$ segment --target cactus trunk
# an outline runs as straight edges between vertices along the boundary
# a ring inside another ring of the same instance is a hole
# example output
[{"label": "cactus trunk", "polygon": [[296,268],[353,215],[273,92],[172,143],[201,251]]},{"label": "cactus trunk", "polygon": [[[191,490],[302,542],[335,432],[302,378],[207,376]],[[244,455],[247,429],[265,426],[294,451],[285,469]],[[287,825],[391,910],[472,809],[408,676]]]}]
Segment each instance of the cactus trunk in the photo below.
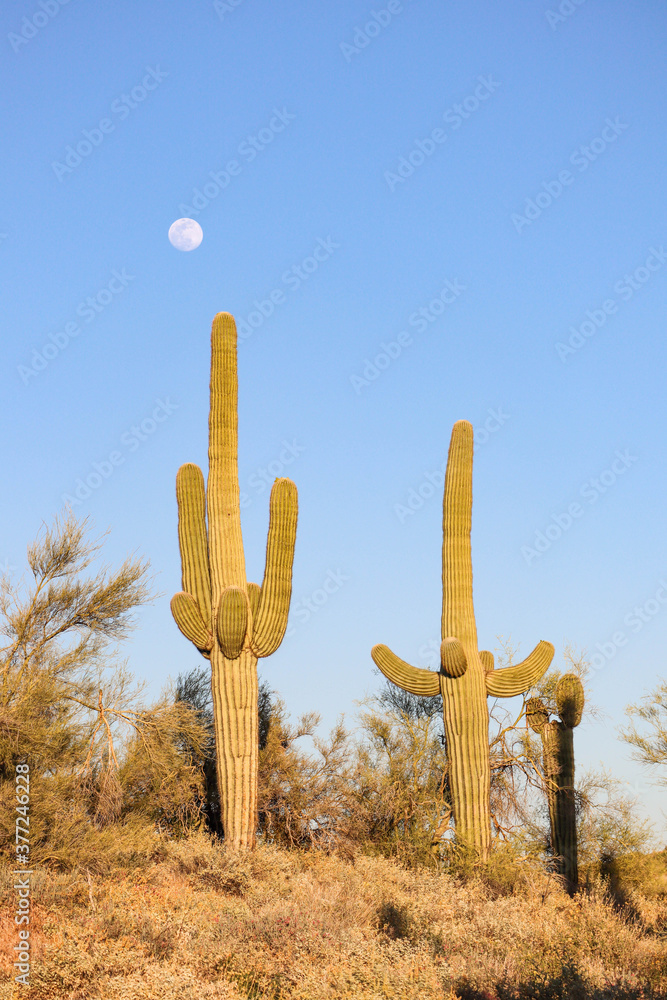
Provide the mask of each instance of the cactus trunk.
[{"label": "cactus trunk", "polygon": [[545,724],[541,731],[541,735],[543,751],[543,768],[546,785],[546,791],[550,828],[551,846],[554,854],[559,855],[556,846],[558,823],[559,764],[559,743],[560,723],[555,720]]},{"label": "cactus trunk", "polygon": [[488,731],[489,721],[486,691],[483,676],[469,669],[461,679],[442,677],[443,717],[446,738],[452,811],[455,824],[457,844],[473,850],[482,858],[487,857],[491,843],[490,782],[490,768]]},{"label": "cactus trunk", "polygon": [[245,650],[234,660],[226,659],[220,650],[216,648],[211,657],[214,726],[216,745],[216,768],[221,807],[221,819],[226,840],[235,850],[252,848],[255,843],[257,820],[258,730],[258,693],[257,660],[250,650]]},{"label": "cactus trunk", "polygon": [[573,728],[565,727],[559,732],[558,749],[558,781],[557,806],[553,832],[555,853],[561,859],[562,871],[568,892],[573,895],[578,887],[578,860],[575,791],[574,786],[574,765]]},{"label": "cactus trunk", "polygon": [[458,421],[452,432],[444,486],[442,564],[443,602],[441,624],[441,665],[439,673],[414,667],[399,658],[384,645],[376,645],[372,651],[373,660],[389,680],[413,694],[424,696],[442,694],[452,808],[458,845],[474,850],[481,859],[487,858],[491,843],[489,727],[488,697],[510,697],[524,692],[541,677],[549,666],[554,651],[551,643],[541,642],[524,662],[495,671],[492,653],[478,650],[473,601],[471,547],[473,428],[467,421]]},{"label": "cactus trunk", "polygon": [[527,706],[527,719],[531,728],[541,736],[543,748],[543,764],[550,823],[551,845],[557,871],[563,878],[566,890],[573,896],[578,888],[578,857],[573,730],[580,722],[584,704],[584,690],[580,680],[575,674],[566,674],[560,680],[556,689],[556,701],[560,719],[549,721],[549,713],[540,699],[531,699]]},{"label": "cactus trunk", "polygon": [[573,729],[562,725],[557,721],[552,721],[545,726],[542,733],[545,777],[547,784],[547,797],[549,809],[552,851],[556,860],[557,871],[564,879],[566,889],[572,896],[578,889],[578,860],[574,771]]},{"label": "cactus trunk", "polygon": [[235,322],[229,314],[219,313],[212,326],[209,434],[209,478],[205,489],[202,471],[192,463],[181,467],[176,478],[183,590],[172,598],[171,609],[179,629],[210,660],[218,786],[225,841],[235,850],[252,848],[256,841],[258,746],[258,658],[270,655],[281,643],[286,628],[291,592],[291,577],[297,515],[296,486],[288,479],[276,479],[271,492],[265,575],[261,586],[247,582],[241,530],[237,456],[238,422],[237,344]]},{"label": "cactus trunk", "polygon": [[440,676],[440,687],[443,700],[443,717],[447,746],[451,800],[458,843],[486,858],[491,844],[490,771],[488,734],[489,721],[484,669],[479,656],[473,601],[473,582],[471,548],[472,506],[472,428],[468,425],[452,434],[445,480],[443,507],[443,541],[442,564],[443,596],[441,626],[442,639],[455,636],[462,647],[467,668],[461,676],[451,677],[444,673]]}]

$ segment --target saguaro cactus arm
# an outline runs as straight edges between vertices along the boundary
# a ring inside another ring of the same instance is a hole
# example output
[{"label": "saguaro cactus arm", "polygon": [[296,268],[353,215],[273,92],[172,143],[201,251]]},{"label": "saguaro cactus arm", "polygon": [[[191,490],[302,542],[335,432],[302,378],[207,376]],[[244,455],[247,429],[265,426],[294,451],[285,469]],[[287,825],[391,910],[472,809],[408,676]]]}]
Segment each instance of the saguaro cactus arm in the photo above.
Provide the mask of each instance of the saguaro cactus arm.
[{"label": "saguaro cactus arm", "polygon": [[412,666],[398,657],[385,644],[376,644],[371,651],[372,657],[377,666],[388,679],[404,690],[414,695],[427,697],[431,697],[440,693],[440,676],[436,672]]},{"label": "saguaro cactus arm", "polygon": [[271,492],[269,528],[267,542],[265,572],[254,617],[251,644],[253,650],[258,657],[266,657],[275,651],[282,641],[286,628],[291,597],[292,571],[298,511],[297,488],[291,480],[284,478],[275,481]]},{"label": "saguaro cactus arm", "polygon": [[526,692],[541,678],[548,668],[554,655],[554,648],[552,644],[546,641],[541,641],[526,659],[517,664],[497,670],[489,670],[485,676],[487,694],[493,697],[512,697]]},{"label": "saguaro cactus arm", "polygon": [[213,644],[213,636],[204,621],[197,603],[190,593],[178,592],[171,600],[171,611],[176,623],[183,635],[191,641],[203,655],[209,657]]},{"label": "saguaro cactus arm", "polygon": [[440,650],[441,656],[441,664],[443,672],[450,678],[457,678],[463,676],[467,668],[467,661],[465,651],[460,641],[454,637],[447,637],[442,641]]},{"label": "saguaro cactus arm", "polygon": [[247,592],[249,600],[252,617],[254,622],[256,617],[259,604],[261,589],[257,583],[249,582],[247,585]]},{"label": "saguaro cactus arm", "polygon": [[484,668],[485,672],[493,671],[495,666],[494,661],[494,656],[492,652],[485,650],[481,650],[479,653],[480,659]]},{"label": "saguaro cactus arm", "polygon": [[234,660],[238,657],[244,645],[248,629],[249,617],[249,603],[245,591],[236,587],[228,587],[222,592],[217,619],[217,635],[221,650],[227,659]]},{"label": "saguaro cactus arm", "polygon": [[182,568],[182,590],[194,598],[207,629],[211,630],[211,590],[205,510],[206,504],[204,479],[202,471],[196,464],[186,463],[178,470],[176,482],[176,491],[178,510],[178,534]]},{"label": "saguaro cactus arm", "polygon": [[564,725],[569,728],[575,728],[580,724],[584,705],[584,690],[581,680],[577,675],[570,673],[563,676],[559,681],[556,688],[555,696],[559,715]]}]

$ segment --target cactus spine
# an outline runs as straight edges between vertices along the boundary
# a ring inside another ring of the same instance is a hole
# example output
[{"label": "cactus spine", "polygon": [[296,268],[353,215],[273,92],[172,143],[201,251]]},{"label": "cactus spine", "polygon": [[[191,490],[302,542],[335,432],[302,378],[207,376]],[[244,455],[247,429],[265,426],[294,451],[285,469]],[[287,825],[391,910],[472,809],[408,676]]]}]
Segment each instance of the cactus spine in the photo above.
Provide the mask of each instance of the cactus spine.
[{"label": "cactus spine", "polygon": [[237,331],[232,315],[219,312],[212,324],[209,435],[209,475],[206,489],[201,468],[188,462],[177,473],[178,532],[182,566],[182,590],[171,599],[172,614],[181,632],[211,661],[213,706],[217,759],[217,775],[225,839],[235,850],[254,847],[257,821],[258,709],[257,659],[274,653],[283,639],[288,617],[297,516],[297,490],[291,479],[276,479],[271,492],[265,572],[262,586],[247,582],[241,529],[237,447],[238,427]]},{"label": "cactus spine", "polygon": [[525,661],[495,671],[492,652],[478,651],[472,592],[472,568],[470,542],[472,498],[473,427],[466,421],[459,421],[453,427],[444,486],[442,571],[443,589],[441,665],[439,672],[416,668],[401,660],[386,645],[376,645],[372,651],[373,660],[388,679],[410,693],[427,697],[441,693],[450,772],[449,776],[457,843],[474,850],[482,859],[487,857],[491,845],[489,723],[487,697],[510,697],[523,693],[536,683],[548,668],[555,651],[550,643],[541,641]]},{"label": "cactus spine", "polygon": [[573,743],[573,729],[580,723],[584,705],[584,692],[582,683],[576,675],[571,673],[563,675],[556,688],[556,703],[560,720],[549,721],[549,712],[539,698],[529,699],[526,709],[527,720],[532,729],[541,736],[543,748],[543,762],[550,821],[551,843],[559,874],[563,876],[567,891],[572,895],[578,890],[578,864],[576,810],[574,779],[575,766]]}]

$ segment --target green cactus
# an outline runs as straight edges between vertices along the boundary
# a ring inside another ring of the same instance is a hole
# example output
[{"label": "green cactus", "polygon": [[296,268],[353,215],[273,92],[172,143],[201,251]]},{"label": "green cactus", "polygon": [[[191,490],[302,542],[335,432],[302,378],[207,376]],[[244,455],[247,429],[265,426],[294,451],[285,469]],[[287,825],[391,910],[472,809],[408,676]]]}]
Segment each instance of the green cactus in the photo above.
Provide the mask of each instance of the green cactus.
[{"label": "green cactus", "polygon": [[575,765],[573,743],[573,729],[580,724],[584,703],[584,692],[582,683],[576,675],[571,673],[563,676],[557,684],[555,696],[560,721],[556,720],[549,721],[549,711],[539,698],[529,699],[526,708],[527,721],[531,728],[541,736],[543,748],[543,762],[549,811],[552,849],[556,860],[557,870],[564,879],[567,891],[572,895],[578,890],[578,871],[576,809],[574,782]]},{"label": "green cactus", "polygon": [[525,661],[496,671],[492,652],[478,650],[472,591],[472,570],[470,541],[472,502],[473,429],[468,421],[458,421],[453,428],[445,478],[443,510],[443,593],[441,667],[439,672],[416,668],[401,660],[386,645],[376,645],[372,651],[373,660],[388,679],[410,693],[423,696],[442,695],[444,722],[450,768],[449,779],[457,843],[474,850],[481,859],[487,858],[491,843],[489,724],[487,697],[510,697],[523,693],[536,683],[549,667],[554,651],[550,643],[541,641]]},{"label": "green cactus", "polygon": [[237,850],[254,847],[257,822],[258,705],[257,659],[272,654],[279,647],[286,629],[291,593],[291,580],[297,518],[297,490],[291,479],[276,479],[271,492],[265,572],[262,586],[247,582],[241,529],[237,447],[238,429],[237,331],[232,315],[219,312],[212,324],[209,435],[209,476],[206,490],[201,468],[188,462],[177,473],[178,532],[182,566],[182,591],[171,599],[172,614],[179,629],[211,663],[217,773],[225,841]]}]

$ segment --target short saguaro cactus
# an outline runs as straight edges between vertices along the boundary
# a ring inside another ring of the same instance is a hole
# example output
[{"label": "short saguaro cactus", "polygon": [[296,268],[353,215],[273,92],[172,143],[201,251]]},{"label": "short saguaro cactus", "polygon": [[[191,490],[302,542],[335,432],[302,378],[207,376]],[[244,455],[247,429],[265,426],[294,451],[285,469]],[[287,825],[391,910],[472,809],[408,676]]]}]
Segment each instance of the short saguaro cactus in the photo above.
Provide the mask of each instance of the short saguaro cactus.
[{"label": "short saguaro cactus", "polygon": [[540,698],[534,698],[527,701],[526,714],[528,723],[533,730],[541,736],[543,748],[543,763],[550,820],[551,844],[558,872],[563,877],[567,891],[573,895],[578,889],[578,856],[575,787],[574,782],[575,766],[573,742],[573,729],[580,724],[584,705],[584,689],[581,681],[575,673],[564,674],[557,684],[555,697],[559,718],[549,721],[549,711]]},{"label": "short saguaro cactus", "polygon": [[201,468],[188,462],[177,473],[178,532],[182,566],[182,590],[171,599],[172,614],[180,630],[211,663],[217,775],[225,841],[236,850],[254,847],[257,824],[258,717],[257,659],[274,653],[285,635],[291,595],[292,569],[297,519],[297,490],[291,479],[276,479],[271,492],[265,571],[262,586],[247,581],[241,528],[237,446],[238,436],[237,334],[233,316],[219,312],[212,325],[209,433],[209,474],[206,488]]},{"label": "short saguaro cactus", "polygon": [[457,844],[473,850],[482,859],[487,857],[491,843],[489,718],[487,698],[510,697],[524,693],[537,682],[549,667],[554,651],[550,643],[542,641],[523,662],[496,670],[492,652],[478,650],[473,602],[470,534],[472,508],[473,427],[466,421],[459,421],[453,426],[444,486],[442,572],[443,587],[441,665],[438,672],[414,667],[399,658],[385,645],[376,645],[371,652],[374,662],[388,679],[410,693],[421,696],[442,695],[452,806]]}]

